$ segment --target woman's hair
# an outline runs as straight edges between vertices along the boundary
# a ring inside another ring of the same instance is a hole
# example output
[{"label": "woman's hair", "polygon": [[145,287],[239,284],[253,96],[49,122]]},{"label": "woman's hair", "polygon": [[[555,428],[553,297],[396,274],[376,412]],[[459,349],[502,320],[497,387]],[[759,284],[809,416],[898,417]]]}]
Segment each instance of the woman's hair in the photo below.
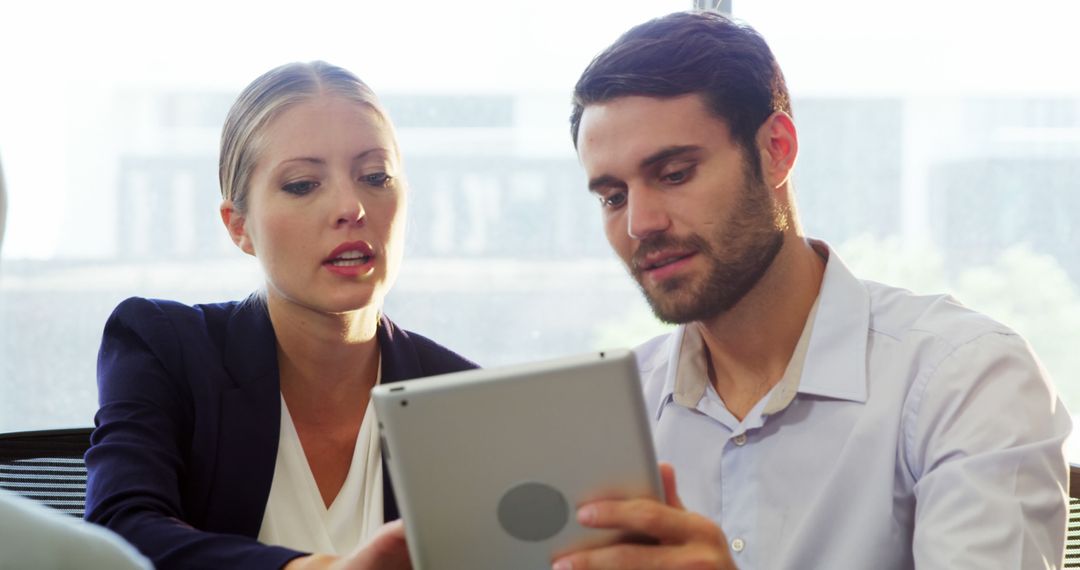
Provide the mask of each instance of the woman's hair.
[{"label": "woman's hair", "polygon": [[222,132],[219,162],[219,179],[222,197],[232,202],[237,211],[245,213],[250,177],[264,145],[262,134],[266,125],[293,105],[324,94],[341,96],[371,108],[389,125],[389,117],[370,88],[353,73],[322,61],[296,62],[282,65],[263,74],[245,88],[229,111]]}]

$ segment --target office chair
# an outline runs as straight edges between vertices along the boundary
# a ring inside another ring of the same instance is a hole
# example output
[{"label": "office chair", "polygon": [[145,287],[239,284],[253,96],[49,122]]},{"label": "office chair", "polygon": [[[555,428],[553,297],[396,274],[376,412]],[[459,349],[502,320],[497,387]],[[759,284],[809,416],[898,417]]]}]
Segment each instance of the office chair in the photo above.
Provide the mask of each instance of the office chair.
[{"label": "office chair", "polygon": [[1069,493],[1070,499],[1065,551],[1065,559],[1063,568],[1073,568],[1080,569],[1080,464],[1070,464]]},{"label": "office chair", "polygon": [[24,496],[73,516],[82,518],[85,506],[86,469],[82,457],[88,447],[92,427],[54,430],[18,432],[0,434],[0,487]]}]

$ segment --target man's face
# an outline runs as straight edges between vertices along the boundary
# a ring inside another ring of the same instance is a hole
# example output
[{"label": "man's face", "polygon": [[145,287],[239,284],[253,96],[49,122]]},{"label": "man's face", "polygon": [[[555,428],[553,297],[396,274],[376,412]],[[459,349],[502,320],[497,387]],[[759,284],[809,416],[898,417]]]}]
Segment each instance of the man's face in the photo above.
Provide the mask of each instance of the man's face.
[{"label": "man's face", "polygon": [[742,148],[735,144],[726,123],[712,115],[699,94],[663,99],[638,96],[622,97],[584,108],[578,136],[579,157],[587,173],[590,189],[601,201],[607,238],[640,286],[658,318],[670,323],[684,323],[717,317],[733,307],[761,280],[781,248],[789,219]]}]

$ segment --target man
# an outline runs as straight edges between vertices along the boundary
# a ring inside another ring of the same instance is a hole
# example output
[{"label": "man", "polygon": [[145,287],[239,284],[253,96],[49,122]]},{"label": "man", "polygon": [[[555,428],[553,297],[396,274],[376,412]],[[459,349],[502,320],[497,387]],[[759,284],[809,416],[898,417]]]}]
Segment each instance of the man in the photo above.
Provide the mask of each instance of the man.
[{"label": "man", "polygon": [[555,561],[555,569],[640,568],[878,568],[1056,568],[1062,563],[1065,530],[1067,468],[1062,449],[1071,421],[1027,343],[1013,331],[942,296],[924,296],[855,278],[826,243],[802,236],[789,179],[799,148],[783,75],[765,42],[754,30],[712,13],[678,13],[643,24],[626,33],[588,66],[575,88],[572,134],[592,192],[600,200],[607,238],[639,284],[657,316],[680,327],[638,348],[639,361],[662,468],[668,503],[640,500],[596,502],[580,508],[577,518],[586,526],[621,529],[654,539],[574,553]]}]

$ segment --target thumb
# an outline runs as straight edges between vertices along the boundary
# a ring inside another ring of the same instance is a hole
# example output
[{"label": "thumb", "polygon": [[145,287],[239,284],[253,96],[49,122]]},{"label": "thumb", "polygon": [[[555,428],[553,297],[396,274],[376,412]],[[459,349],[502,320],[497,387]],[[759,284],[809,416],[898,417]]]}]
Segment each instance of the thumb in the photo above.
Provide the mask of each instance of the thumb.
[{"label": "thumb", "polygon": [[686,510],[678,496],[676,486],[676,478],[674,468],[670,463],[664,462],[659,462],[659,468],[664,494],[666,504],[670,506],[682,510]]},{"label": "thumb", "polygon": [[345,567],[352,569],[411,569],[411,565],[407,548],[404,526],[400,519],[386,524],[379,528],[364,546],[350,556],[351,562]]}]

